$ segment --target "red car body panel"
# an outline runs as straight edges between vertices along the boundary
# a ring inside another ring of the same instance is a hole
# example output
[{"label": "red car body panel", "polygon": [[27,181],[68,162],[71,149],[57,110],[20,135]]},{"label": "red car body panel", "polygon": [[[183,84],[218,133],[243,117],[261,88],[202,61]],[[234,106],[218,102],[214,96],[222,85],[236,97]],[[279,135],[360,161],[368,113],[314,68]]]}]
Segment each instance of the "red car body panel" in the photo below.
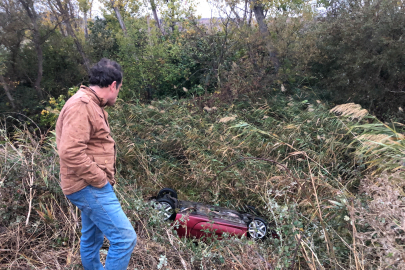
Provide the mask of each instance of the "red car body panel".
[{"label": "red car body panel", "polygon": [[222,238],[222,234],[225,233],[229,234],[229,235],[241,237],[247,233],[247,226],[242,224],[220,219],[210,219],[206,216],[194,214],[189,214],[177,213],[175,220],[175,222],[178,222],[180,226],[177,228],[177,232],[180,237],[193,237],[200,238],[206,236],[211,236],[214,234],[220,239]]}]

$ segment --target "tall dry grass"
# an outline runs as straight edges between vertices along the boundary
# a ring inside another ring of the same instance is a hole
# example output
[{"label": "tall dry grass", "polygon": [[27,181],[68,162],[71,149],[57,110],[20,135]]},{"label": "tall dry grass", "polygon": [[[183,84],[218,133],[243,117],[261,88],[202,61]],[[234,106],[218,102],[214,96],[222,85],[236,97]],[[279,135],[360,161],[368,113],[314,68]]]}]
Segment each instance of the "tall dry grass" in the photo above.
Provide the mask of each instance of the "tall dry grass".
[{"label": "tall dry grass", "polygon": [[[110,117],[118,150],[116,192],[140,239],[131,260],[130,267],[141,269],[327,269],[361,269],[380,268],[390,265],[401,267],[395,260],[402,257],[402,194],[398,180],[402,170],[390,177],[400,163],[402,139],[400,131],[381,124],[367,114],[362,121],[331,114],[324,104],[291,99],[283,96],[263,97],[254,100],[242,97],[230,105],[212,104],[201,110],[204,100],[164,100],[147,105],[118,102]],[[1,174],[0,203],[5,206],[0,214],[1,267],[12,269],[23,267],[62,269],[79,269],[80,260],[78,251],[80,219],[77,210],[63,197],[58,184],[58,163],[51,134],[44,136],[23,125],[14,129],[13,138],[6,133],[7,127],[2,126]],[[257,243],[246,239],[229,239],[195,243],[190,240],[178,238],[170,225],[163,222],[146,199],[163,187],[171,187],[177,190],[181,199],[192,200],[239,209],[252,204],[267,218],[280,237]],[[377,134],[397,132],[387,144],[380,141],[377,147],[368,147],[371,137],[365,136],[372,131]],[[387,216],[382,224],[371,220],[383,211]],[[107,241],[101,254],[104,259],[108,245]],[[379,200],[387,203],[382,209]],[[395,225],[394,232],[387,231]],[[389,192],[392,196],[384,199]]]}]

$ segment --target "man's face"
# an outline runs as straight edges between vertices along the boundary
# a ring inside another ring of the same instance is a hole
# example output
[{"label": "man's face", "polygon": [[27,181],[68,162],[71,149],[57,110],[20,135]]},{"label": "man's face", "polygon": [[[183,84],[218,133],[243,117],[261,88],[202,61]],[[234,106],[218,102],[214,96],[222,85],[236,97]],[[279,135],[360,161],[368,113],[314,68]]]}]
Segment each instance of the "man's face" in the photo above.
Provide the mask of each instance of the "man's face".
[{"label": "man's face", "polygon": [[107,106],[112,106],[116,103],[117,97],[119,93],[119,91],[122,85],[122,81],[118,87],[117,86],[116,81],[115,81],[110,85],[109,92],[109,96],[107,100]]}]

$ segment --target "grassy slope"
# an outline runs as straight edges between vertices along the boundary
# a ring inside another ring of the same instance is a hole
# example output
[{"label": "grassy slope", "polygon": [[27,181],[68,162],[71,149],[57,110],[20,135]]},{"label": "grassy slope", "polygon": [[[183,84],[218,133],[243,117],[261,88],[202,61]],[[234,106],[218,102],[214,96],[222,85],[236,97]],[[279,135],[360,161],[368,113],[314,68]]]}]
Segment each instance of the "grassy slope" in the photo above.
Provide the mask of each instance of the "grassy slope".
[{"label": "grassy slope", "polygon": [[[333,115],[327,112],[323,104],[309,104],[305,101],[295,101],[282,96],[252,102],[249,98],[241,99],[234,103],[205,109],[192,100],[169,100],[154,102],[150,105],[134,105],[119,103],[109,117],[119,146],[120,183],[126,190],[129,185],[144,195],[152,195],[163,187],[171,187],[178,190],[182,199],[208,202],[243,210],[244,205],[254,205],[270,220],[275,220],[281,233],[287,235],[285,239],[275,240],[268,247],[273,255],[284,257],[285,265],[291,263],[294,251],[298,244],[294,236],[303,230],[310,231],[309,241],[319,255],[322,264],[330,265],[324,233],[328,235],[329,247],[337,246],[337,254],[331,255],[345,257],[348,251],[339,239],[338,234],[347,237],[350,233],[350,227],[344,217],[347,213],[341,202],[359,178],[360,174],[359,165],[354,162],[352,149],[347,148],[352,139],[343,123]],[[239,160],[247,157],[262,158],[275,161],[284,166],[263,160],[250,159],[231,165]],[[328,217],[328,221],[320,222],[319,215]],[[270,208],[279,213],[269,211]]]},{"label": "grassy slope", "polygon": [[[322,103],[311,104],[284,96],[271,96],[252,100],[247,97],[240,98],[232,104],[219,104],[215,107],[203,109],[205,103],[196,99],[178,100],[167,99],[147,105],[118,102],[115,108],[110,110],[110,121],[118,149],[117,193],[127,214],[134,223],[139,239],[130,264],[132,268],[145,269],[232,269],[264,269],[271,267],[286,269],[295,261],[305,268],[328,268],[338,264],[345,269],[355,267],[352,261],[360,261],[352,245],[354,228],[349,221],[362,206],[351,208],[350,203],[358,192],[365,167],[358,157],[366,157],[353,143],[360,131],[351,129],[352,121],[342,120],[329,113]],[[7,161],[0,166],[2,204],[0,226],[1,249],[8,250],[0,258],[0,267],[31,265],[35,269],[54,268],[63,265],[70,269],[79,268],[77,211],[65,200],[58,186],[58,168],[53,139],[41,140],[27,130],[21,130],[12,138],[19,144],[11,144],[3,132],[1,158]],[[195,244],[175,236],[169,225],[162,222],[145,199],[154,194],[162,187],[171,187],[178,190],[180,198],[242,209],[246,204],[256,206],[279,233],[281,239],[269,239],[261,243],[232,239]],[[26,199],[33,197],[31,217],[27,227],[23,226],[29,208]],[[36,185],[30,194],[30,180]],[[255,158],[236,162],[242,158]]]}]

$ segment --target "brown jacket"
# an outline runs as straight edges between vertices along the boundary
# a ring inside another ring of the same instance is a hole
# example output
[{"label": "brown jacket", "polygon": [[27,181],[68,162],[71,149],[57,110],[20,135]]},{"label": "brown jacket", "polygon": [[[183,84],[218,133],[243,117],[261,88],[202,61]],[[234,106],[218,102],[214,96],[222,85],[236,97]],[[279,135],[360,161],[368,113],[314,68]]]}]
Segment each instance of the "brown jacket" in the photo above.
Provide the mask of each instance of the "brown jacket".
[{"label": "brown jacket", "polygon": [[67,101],[62,110],[57,121],[56,128],[56,139],[58,152],[60,159],[60,168],[61,186],[64,194],[68,195],[78,191],[89,185],[101,188],[109,181],[112,185],[115,184],[114,176],[115,172],[115,143],[110,134],[110,130],[108,122],[108,115],[103,106],[103,100],[100,100],[94,91],[85,86],[81,86],[79,91]]}]

